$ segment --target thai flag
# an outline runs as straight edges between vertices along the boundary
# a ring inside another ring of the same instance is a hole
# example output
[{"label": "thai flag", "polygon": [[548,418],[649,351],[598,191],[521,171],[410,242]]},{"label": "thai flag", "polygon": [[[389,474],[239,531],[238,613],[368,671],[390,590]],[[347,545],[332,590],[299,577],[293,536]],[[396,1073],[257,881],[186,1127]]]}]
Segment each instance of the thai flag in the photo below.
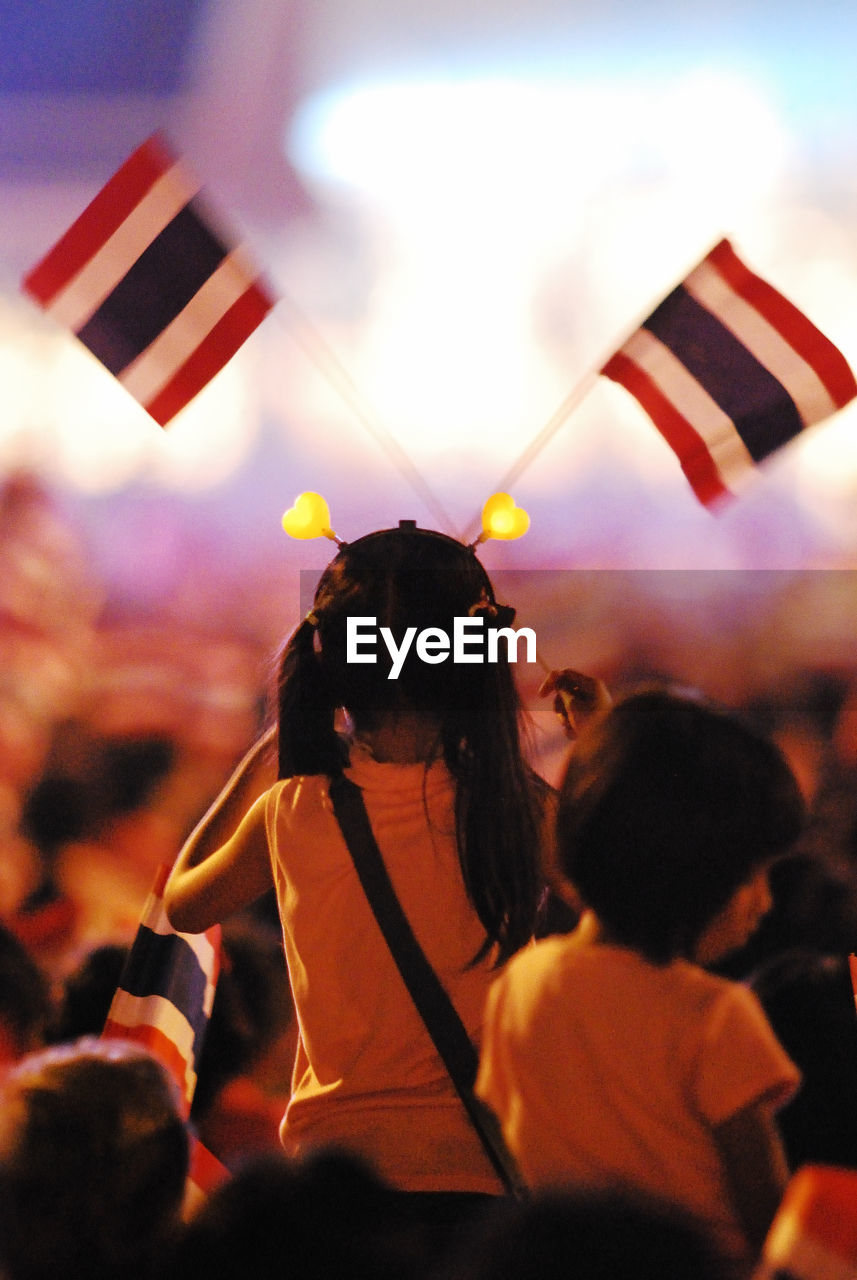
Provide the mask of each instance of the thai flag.
[{"label": "thai flag", "polygon": [[231,1173],[220,1160],[192,1134],[190,1146],[188,1175],[186,1181],[184,1204],[184,1213],[186,1217],[192,1216],[214,1189],[229,1179]]},{"label": "thai flag", "polygon": [[274,302],[247,253],[216,228],[210,211],[201,202],[198,183],[179,162],[162,136],[155,134],[130,156],[56,245],[24,278],[23,289],[63,326],[69,328],[162,426],[175,416],[231,358],[272,308]]},{"label": "thai flag", "polygon": [[[155,884],[144,906],[140,924],[109,1010],[101,1036],[133,1041],[148,1050],[173,1076],[183,1103],[185,1119],[189,1115],[197,1078],[195,1070],[213,1003],[220,967],[220,926],[215,926],[199,935],[177,933],[169,923],[163,905],[163,891],[171,868],[160,866]],[[212,1190],[230,1176],[227,1168],[192,1133],[185,1208],[191,1214]]]},{"label": "thai flag", "polygon": [[140,1043],[170,1071],[184,1101],[185,1115],[189,1114],[196,1083],[196,1067],[214,999],[220,964],[220,929],[218,925],[199,935],[177,933],[168,922],[163,903],[163,892],[170,869],[162,865],[144,908],[140,924],[110,1007],[102,1034]]},{"label": "thai flag", "polygon": [[751,1280],[852,1280],[857,1272],[857,1171],[848,1167],[805,1163],[793,1173],[769,1231]]},{"label": "thai flag", "polygon": [[630,390],[674,450],[697,497],[707,506],[741,490],[760,462],[796,436],[801,430],[833,414],[857,395],[857,381],[841,353],[796,307],[743,264],[727,240],[722,240],[660,304],[599,372]]}]

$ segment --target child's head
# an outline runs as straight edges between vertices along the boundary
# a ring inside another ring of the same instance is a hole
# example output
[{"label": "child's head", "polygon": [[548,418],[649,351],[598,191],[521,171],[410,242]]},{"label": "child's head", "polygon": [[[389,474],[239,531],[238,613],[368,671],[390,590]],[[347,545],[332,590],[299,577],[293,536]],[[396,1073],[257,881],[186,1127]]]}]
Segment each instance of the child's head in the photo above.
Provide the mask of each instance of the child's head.
[{"label": "child's head", "polygon": [[[346,708],[358,736],[419,718],[456,781],[456,833],[464,883],[491,942],[498,942],[503,958],[527,940],[533,929],[539,897],[538,860],[539,819],[536,789],[520,749],[520,698],[504,643],[499,643],[495,661],[457,662],[449,651],[443,661],[429,662],[416,651],[415,636],[400,671],[391,679],[391,663],[379,629],[388,627],[398,648],[408,630],[435,629],[454,641],[455,618],[483,618],[483,630],[511,627],[515,610],[496,603],[490,579],[471,548],[453,539],[406,522],[398,528],[371,534],[341,549],[318,583],[312,614],[289,639],[281,662],[279,692],[279,776],[334,773],[343,763],[335,728],[337,708]],[[348,660],[348,618],[374,619],[374,662]],[[492,658],[484,639],[481,657]]]},{"label": "child's head", "polygon": [[162,1066],[141,1048],[122,1041],[86,1039],[26,1056],[3,1080],[0,1089],[0,1263],[4,1274],[19,1280],[50,1275],[85,1275],[96,1280],[117,1276],[142,1276],[158,1257],[164,1242],[179,1221],[188,1164],[188,1136],[172,1080]]},{"label": "child's head", "polygon": [[616,942],[634,948],[656,962],[694,956],[702,937],[741,887],[754,883],[767,865],[793,843],[803,824],[803,803],[795,778],[777,748],[728,712],[713,707],[694,695],[667,690],[649,690],[626,696],[582,736],[570,760],[561,788],[557,827],[560,856],[564,872]]},{"label": "child's head", "polygon": [[[517,724],[518,695],[502,645],[498,662],[460,663],[449,654],[442,661],[428,662],[418,655],[414,638],[398,674],[390,678],[392,659],[379,630],[388,627],[398,648],[410,627],[418,634],[430,628],[453,637],[455,617],[482,617],[485,628],[510,626],[515,611],[495,603],[491,581],[471,548],[447,536],[403,522],[398,528],[376,532],[342,547],[321,578],[316,591],[311,620],[298,628],[285,650],[281,672],[280,705],[281,753],[288,737],[283,723],[298,696],[302,713],[298,752],[306,755],[306,719],[330,729],[336,708],[345,707],[358,732],[368,732],[393,715],[414,713],[436,720],[445,750],[454,752],[469,741],[487,716],[495,734],[500,716],[505,724]],[[362,661],[349,660],[348,619],[363,618]],[[302,686],[295,695],[295,676]]]}]

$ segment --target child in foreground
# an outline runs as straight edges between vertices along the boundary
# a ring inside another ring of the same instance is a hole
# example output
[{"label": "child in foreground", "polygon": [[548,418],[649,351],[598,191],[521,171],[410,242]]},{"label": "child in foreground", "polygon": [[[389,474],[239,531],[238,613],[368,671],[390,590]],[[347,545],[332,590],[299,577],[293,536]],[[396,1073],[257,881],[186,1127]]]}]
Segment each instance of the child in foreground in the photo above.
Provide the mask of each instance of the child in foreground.
[{"label": "child in foreground", "polygon": [[[278,769],[259,741],[183,848],[165,891],[166,910],[177,929],[199,932],[275,886],[298,1024],[292,1093],[281,1128],[283,1147],[293,1156],[334,1144],[369,1162],[394,1188],[420,1198],[426,1214],[466,1215],[503,1189],[383,940],[331,807],[331,780],[341,772],[362,791],[368,818],[394,887],[412,928],[474,1041],[494,967],[531,939],[543,890],[542,845],[546,786],[535,779],[524,758],[519,730],[520,702],[509,656],[479,666],[423,661],[412,650],[394,679],[382,644],[374,660],[349,660],[349,618],[389,628],[399,646],[409,630],[439,629],[450,635],[457,617],[482,617],[488,625],[509,626],[515,611],[496,602],[491,582],[472,549],[447,536],[404,523],[343,545],[318,584],[312,611],[286,643],[281,665],[277,731]],[[339,733],[344,708],[351,733]]]},{"label": "child in foreground", "polygon": [[790,847],[802,826],[803,806],[795,779],[777,750],[734,718],[691,695],[653,689],[624,698],[581,736],[562,783],[557,825],[560,860],[586,908],[574,934],[544,940],[514,957],[489,993],[477,1091],[495,1111],[525,1178],[534,1187],[640,1192],[684,1211],[701,1223],[742,1275],[751,1269],[785,1188],[789,1173],[773,1114],[797,1088],[798,1072],[775,1037],[756,998],[746,987],[711,974],[705,968],[746,943],[771,904],[767,873],[772,862]]}]

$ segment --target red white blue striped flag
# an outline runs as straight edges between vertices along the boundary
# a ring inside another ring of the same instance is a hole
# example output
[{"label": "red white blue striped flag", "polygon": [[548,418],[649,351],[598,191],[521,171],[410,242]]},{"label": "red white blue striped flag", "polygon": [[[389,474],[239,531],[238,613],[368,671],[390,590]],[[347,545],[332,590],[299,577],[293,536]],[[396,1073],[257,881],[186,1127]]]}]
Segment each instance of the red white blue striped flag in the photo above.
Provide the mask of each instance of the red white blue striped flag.
[{"label": "red white blue striped flag", "polygon": [[215,926],[201,934],[177,933],[168,922],[163,903],[163,893],[170,868],[162,865],[143,910],[140,924],[121,976],[102,1034],[106,1037],[116,1037],[141,1043],[167,1068],[177,1084],[188,1115],[196,1084],[196,1067],[214,999],[220,964],[220,926]]},{"label": "red white blue striped flag", "polygon": [[[102,1037],[129,1040],[141,1045],[169,1071],[176,1084],[188,1118],[196,1084],[196,1066],[213,1004],[220,966],[221,930],[217,925],[199,935],[177,933],[168,922],[163,903],[163,892],[170,870],[166,865],[159,867],[155,883],[143,909],[140,924],[127,959],[102,1032]],[[185,1209],[190,1214],[212,1190],[229,1177],[228,1169],[191,1133]]]},{"label": "red white blue striped flag", "polygon": [[723,239],[662,302],[599,372],[633,393],[673,449],[697,497],[708,506],[742,490],[758,464],[805,429],[836,412],[857,395],[857,381],[840,351],[789,301],[743,264],[728,241]]},{"label": "red white blue striped flag", "polygon": [[230,1170],[192,1133],[189,1156],[189,1167],[186,1182],[184,1205],[185,1216],[191,1216],[217,1187],[230,1178]]},{"label": "red white blue striped flag", "polygon": [[218,229],[200,197],[200,186],[157,133],[139,147],[113,176],[55,246],[24,278],[23,289],[63,326],[71,330],[162,426],[172,419],[230,359],[269,312],[274,301],[249,256]]}]

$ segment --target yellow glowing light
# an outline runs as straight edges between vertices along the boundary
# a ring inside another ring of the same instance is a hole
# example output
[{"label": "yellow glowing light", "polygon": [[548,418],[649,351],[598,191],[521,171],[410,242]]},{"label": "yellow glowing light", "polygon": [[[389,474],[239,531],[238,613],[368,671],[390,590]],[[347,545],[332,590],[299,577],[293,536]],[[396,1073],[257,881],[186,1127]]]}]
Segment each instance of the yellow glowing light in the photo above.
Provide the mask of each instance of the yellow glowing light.
[{"label": "yellow glowing light", "polygon": [[522,508],[517,507],[512,497],[505,493],[499,492],[492,495],[483,506],[482,515],[482,531],[479,542],[490,538],[501,540],[514,540],[524,535],[529,528],[530,518],[527,512]]},{"label": "yellow glowing light", "polygon": [[323,536],[335,541],[339,541],[330,527],[330,515],[328,505],[324,498],[316,492],[306,491],[297,496],[294,505],[282,516],[282,525],[286,533],[293,538],[304,540]]}]

